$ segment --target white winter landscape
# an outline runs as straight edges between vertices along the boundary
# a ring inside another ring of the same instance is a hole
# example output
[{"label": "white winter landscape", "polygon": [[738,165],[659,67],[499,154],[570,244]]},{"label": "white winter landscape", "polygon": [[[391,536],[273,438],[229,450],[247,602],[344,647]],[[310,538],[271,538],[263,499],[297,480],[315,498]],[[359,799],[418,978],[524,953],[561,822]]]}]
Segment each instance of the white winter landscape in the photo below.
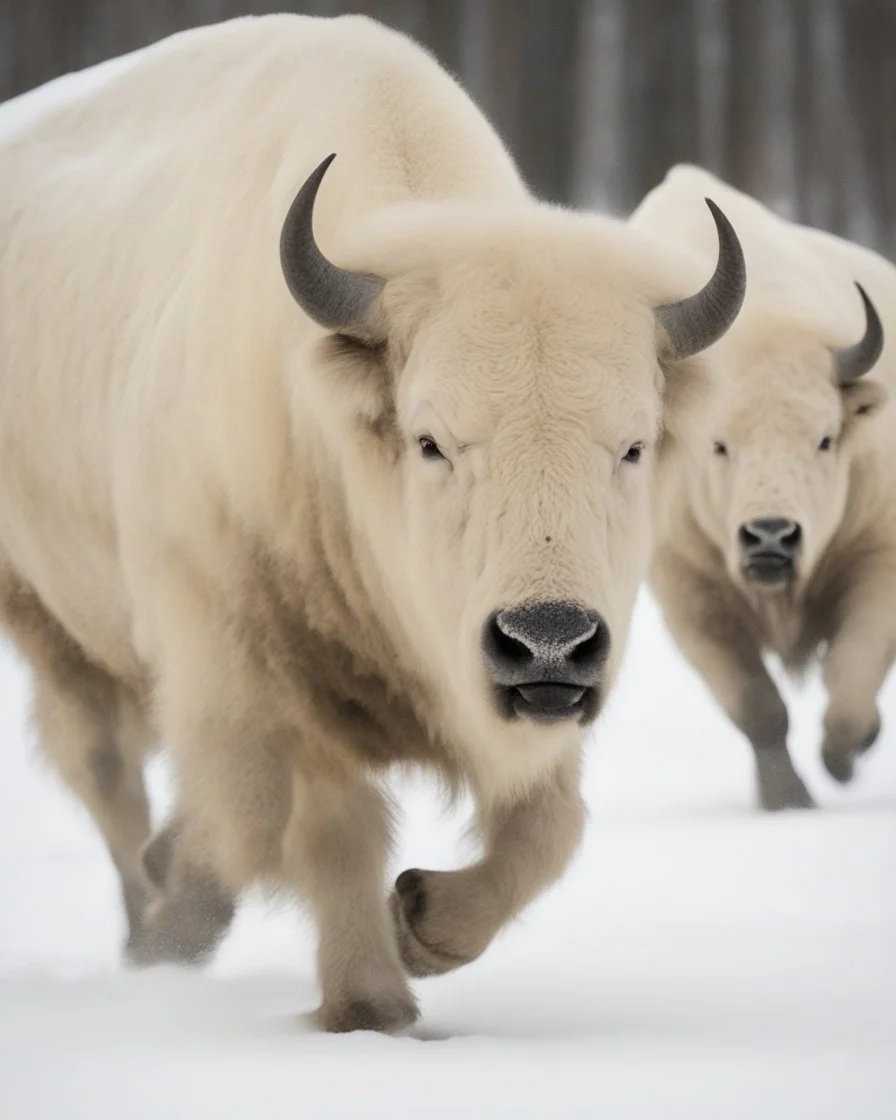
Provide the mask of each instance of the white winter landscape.
[{"label": "white winter landscape", "polygon": [[[312,1030],[306,1017],[316,1004],[312,925],[299,913],[248,900],[214,963],[202,973],[163,968],[136,973],[119,966],[122,921],[113,870],[86,813],[35,755],[27,721],[30,683],[10,649],[0,646],[0,1112],[4,1120],[306,1120],[371,1117],[657,1120],[893,1120],[896,1110],[896,676],[881,696],[885,731],[850,788],[834,787],[817,760],[823,696],[816,680],[791,697],[795,761],[823,808],[771,816],[755,810],[750,753],[675,651],[648,596],[640,601],[622,681],[590,744],[586,789],[592,821],[574,867],[476,962],[458,973],[419,983],[422,1022],[410,1037],[326,1036]],[[432,788],[420,782],[397,790],[406,817],[393,867],[450,867],[462,861],[464,812],[443,812]],[[65,79],[35,96],[2,107],[0,128],[20,127],[46,100],[75,91],[80,79]],[[165,769],[153,773],[158,810],[166,805]]]},{"label": "white winter landscape", "polygon": [[[572,870],[474,964],[452,975],[419,983],[423,1019],[412,1037],[323,1036],[302,1019],[316,1004],[312,926],[298,913],[270,910],[259,899],[246,905],[214,964],[202,974],[163,968],[132,974],[118,965],[122,926],[113,871],[85,813],[34,756],[27,727],[28,682],[9,651],[0,654],[3,747],[0,768],[0,1114],[8,1120],[198,1120],[362,1117],[605,1118],[609,1120],[889,1120],[896,1115],[896,718],[896,678],[883,693],[884,734],[851,788],[835,788],[817,761],[822,695],[817,684],[792,695],[796,762],[824,808],[816,812],[762,815],[754,809],[749,749],[716,709],[666,637],[653,602],[645,595],[640,604],[621,685],[591,741],[586,787],[592,817],[584,847]],[[432,789],[422,784],[398,791],[407,814],[394,866],[450,867],[463,859],[462,815],[443,813]],[[156,788],[164,802],[164,774],[156,770]]]}]

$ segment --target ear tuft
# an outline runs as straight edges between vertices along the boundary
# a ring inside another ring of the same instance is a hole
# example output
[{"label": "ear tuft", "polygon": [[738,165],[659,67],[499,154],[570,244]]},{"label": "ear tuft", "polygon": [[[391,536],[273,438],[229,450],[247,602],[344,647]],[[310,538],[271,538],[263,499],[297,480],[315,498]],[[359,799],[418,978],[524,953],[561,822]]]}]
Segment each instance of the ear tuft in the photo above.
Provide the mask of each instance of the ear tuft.
[{"label": "ear tuft", "polygon": [[869,416],[880,410],[888,399],[888,393],[885,387],[878,382],[862,380],[850,383],[841,388],[845,406],[848,416]]}]

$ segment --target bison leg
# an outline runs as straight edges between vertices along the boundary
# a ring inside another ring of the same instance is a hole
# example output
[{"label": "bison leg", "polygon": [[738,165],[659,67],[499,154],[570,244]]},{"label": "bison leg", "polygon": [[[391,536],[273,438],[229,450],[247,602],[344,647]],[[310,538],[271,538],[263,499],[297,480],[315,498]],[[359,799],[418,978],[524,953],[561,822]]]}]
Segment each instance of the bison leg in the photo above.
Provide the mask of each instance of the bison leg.
[{"label": "bison leg", "polygon": [[823,680],[829,695],[829,705],[825,714],[822,759],[827,770],[838,782],[848,782],[853,777],[856,759],[873,745],[878,736],[881,724],[877,703],[877,695],[892,665],[896,651],[896,637],[891,616],[892,604],[884,602],[865,610],[854,606],[830,643],[822,664]]},{"label": "bison leg", "polygon": [[246,650],[224,607],[173,565],[161,570],[162,582],[148,583],[143,628],[152,635],[151,646],[162,655],[156,669],[156,715],[161,735],[171,750],[177,778],[177,804],[173,819],[143,851],[144,872],[160,892],[147,915],[145,935],[133,955],[136,964],[168,960],[201,964],[216,948],[234,915],[234,900],[252,883],[279,870],[283,836],[290,817],[292,797],[290,755],[296,744],[295,732],[272,695],[263,665]]},{"label": "bison leg", "polygon": [[561,876],[580,843],[585,821],[585,808],[579,792],[579,768],[577,760],[560,768],[552,777],[521,800],[508,804],[482,806],[478,817],[484,844],[484,858],[470,867],[455,871],[407,870],[397,878],[391,904],[403,961],[411,976],[425,976],[448,972],[481,956],[498,932],[542,891]]},{"label": "bison leg", "polygon": [[231,924],[235,911],[234,895],[215,872],[193,859],[188,831],[177,821],[172,821],[154,835],[143,848],[142,857],[144,871],[157,892],[149,906],[139,934],[128,946],[128,958],[133,965],[142,966],[165,962],[193,965],[203,964],[215,950]]},{"label": "bison leg", "polygon": [[765,810],[774,811],[790,808],[812,808],[813,802],[802,780],[795,771],[787,748],[788,716],[786,707],[776,687],[763,666],[762,671],[740,680],[740,699],[734,713],[729,712],[733,721],[748,738],[754,751],[760,803]]},{"label": "bison leg", "polygon": [[140,851],[149,834],[149,808],[144,784],[141,753],[128,751],[125,737],[117,734],[114,699],[112,709],[98,709],[95,704],[100,694],[107,690],[109,684],[99,676],[88,686],[82,676],[80,688],[65,687],[41,677],[36,680],[34,707],[35,723],[43,750],[53,761],[66,782],[88,809],[101,833],[118,874],[128,927],[125,949],[126,954],[141,936],[149,895],[141,872]]},{"label": "bison leg", "polygon": [[161,893],[149,909],[144,934],[131,956],[135,963],[146,964],[167,960],[200,965],[213,953],[231,923],[238,894],[256,880],[279,872],[283,837],[291,812],[289,749],[295,742],[295,735],[287,729],[274,730],[259,717],[253,722],[232,712],[228,717],[180,710],[175,715],[168,706],[166,728],[178,767],[178,805],[172,822],[153,837],[142,854],[146,875]]},{"label": "bison leg", "polygon": [[129,690],[92,662],[31,591],[19,584],[4,597],[2,616],[5,629],[34,671],[34,721],[40,748],[90,813],[103,838],[118,873],[128,926],[128,945],[139,935],[148,897],[140,866],[140,850],[149,835],[149,808],[144,785],[142,763],[151,742],[141,708]]},{"label": "bison leg", "polygon": [[323,1001],[316,1018],[324,1029],[337,1032],[360,1030],[396,1031],[411,1024],[419,1014],[400,961],[383,887],[390,843],[390,813],[382,795],[370,785],[344,775],[339,779],[302,778],[298,781],[294,815],[287,837],[285,858],[295,875],[300,891],[313,907],[319,934],[318,965]]},{"label": "bison leg", "polygon": [[683,655],[702,677],[711,694],[750,743],[754,753],[760,806],[769,811],[813,807],[813,802],[803,782],[794,769],[787,747],[788,717],[786,706],[762,661],[760,650],[750,633],[747,620],[739,616],[720,585],[708,581],[675,556],[664,551],[655,562],[652,585],[662,607],[667,626]]}]

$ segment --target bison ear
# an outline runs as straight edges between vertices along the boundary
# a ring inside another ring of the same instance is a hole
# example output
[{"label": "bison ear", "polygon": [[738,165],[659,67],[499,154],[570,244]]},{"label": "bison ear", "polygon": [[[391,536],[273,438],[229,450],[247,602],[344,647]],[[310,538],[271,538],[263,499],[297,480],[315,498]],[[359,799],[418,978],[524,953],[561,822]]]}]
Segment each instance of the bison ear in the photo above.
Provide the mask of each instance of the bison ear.
[{"label": "bison ear", "polygon": [[878,382],[861,380],[845,384],[841,388],[847,425],[856,418],[872,416],[880,410],[888,399],[888,393],[885,387]]}]

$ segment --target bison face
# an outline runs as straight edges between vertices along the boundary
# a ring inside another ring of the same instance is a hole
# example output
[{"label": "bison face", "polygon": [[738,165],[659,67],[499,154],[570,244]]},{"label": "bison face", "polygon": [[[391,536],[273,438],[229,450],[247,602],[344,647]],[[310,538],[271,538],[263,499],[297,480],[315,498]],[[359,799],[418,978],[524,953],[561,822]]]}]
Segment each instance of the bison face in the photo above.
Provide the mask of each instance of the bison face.
[{"label": "bison face", "polygon": [[[649,551],[650,483],[660,410],[653,328],[649,309],[599,291],[582,294],[572,309],[551,297],[551,277],[515,259],[502,276],[487,268],[444,278],[457,293],[450,305],[437,305],[417,326],[406,360],[395,376],[403,513],[401,550],[428,629],[446,657],[444,671],[463,677],[462,703],[485,700],[491,718],[517,725],[587,724],[596,716],[618,663],[635,594]],[[620,319],[633,323],[624,353],[606,343]]]},{"label": "bison face", "polygon": [[[759,345],[740,350],[730,369],[730,383],[699,469],[702,502],[697,505],[724,555],[731,577],[754,592],[779,593],[807,580],[846,513],[850,467],[866,427],[864,422],[885,400],[885,391],[879,384],[857,380],[880,355],[879,341],[868,348],[868,337],[880,334],[875,312],[865,296],[868,321],[865,340],[854,349],[834,353],[805,335],[779,331]],[[864,345],[867,354],[859,367],[855,363],[855,354]],[[736,340],[732,337],[726,353],[732,354]]]},{"label": "bison face", "polygon": [[676,262],[658,261],[654,244],[622,225],[525,203],[515,212],[437,204],[400,208],[358,224],[347,252],[354,271],[337,268],[323,257],[310,233],[311,209],[325,164],[299,193],[283,230],[283,269],[294,297],[313,320],[333,332],[312,363],[317,384],[301,406],[317,408],[378,571],[372,584],[384,586],[417,663],[437,685],[466,739],[517,753],[574,737],[597,715],[619,663],[637,590],[649,559],[652,473],[666,377],[677,363],[721,336],[738,311],[744,293],[743,264],[735,234],[717,211],[721,259],[706,291],[670,304],[657,297],[684,287]]}]

